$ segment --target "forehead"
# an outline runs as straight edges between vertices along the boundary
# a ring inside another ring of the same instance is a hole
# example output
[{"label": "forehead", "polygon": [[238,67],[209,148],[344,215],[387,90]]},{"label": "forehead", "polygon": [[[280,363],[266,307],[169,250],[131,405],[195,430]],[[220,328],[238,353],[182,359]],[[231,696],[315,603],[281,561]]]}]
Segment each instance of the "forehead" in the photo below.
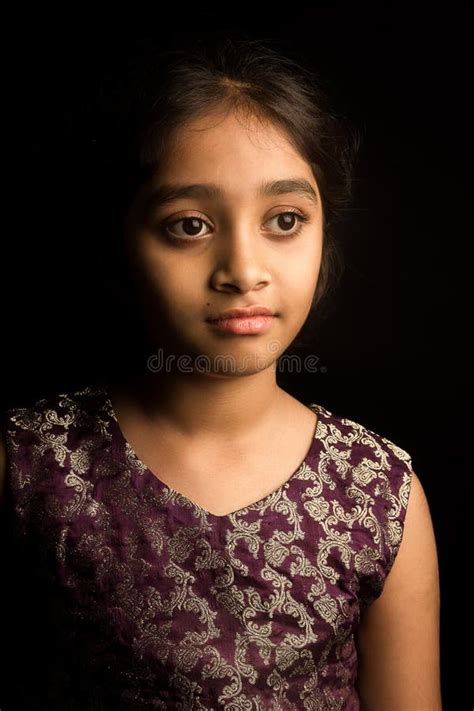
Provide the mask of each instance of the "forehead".
[{"label": "forehead", "polygon": [[216,112],[189,122],[176,130],[160,163],[159,175],[162,179],[205,182],[210,181],[219,183],[243,181],[254,184],[271,179],[284,179],[297,174],[304,177],[315,185],[315,179],[310,165],[296,149],[283,129],[271,122],[252,116],[244,116],[229,112],[225,114]]}]

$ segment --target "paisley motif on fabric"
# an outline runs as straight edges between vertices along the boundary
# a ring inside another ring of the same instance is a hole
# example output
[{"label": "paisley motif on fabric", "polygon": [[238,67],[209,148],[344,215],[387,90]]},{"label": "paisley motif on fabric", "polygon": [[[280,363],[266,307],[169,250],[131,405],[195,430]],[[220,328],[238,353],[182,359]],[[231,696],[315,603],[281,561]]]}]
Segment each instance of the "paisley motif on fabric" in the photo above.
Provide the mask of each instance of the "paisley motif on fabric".
[{"label": "paisley motif on fabric", "polygon": [[175,490],[165,485],[140,461],[121,433],[106,387],[94,386],[38,400],[33,406],[9,409],[2,418],[7,447],[7,501],[13,556],[18,564],[17,590],[11,597],[11,641],[22,660],[27,641],[21,637],[40,616],[48,643],[37,646],[44,651],[36,659],[36,688],[27,690],[28,673],[22,685],[26,700],[21,708],[40,708],[30,696],[40,700],[48,710],[160,709],[250,711],[354,711],[360,708],[356,690],[357,654],[354,637],[362,610],[379,596],[400,547],[412,477],[411,456],[388,439],[315,403],[308,405],[319,416],[312,445],[301,467],[279,489],[257,502],[225,516],[212,515]]}]

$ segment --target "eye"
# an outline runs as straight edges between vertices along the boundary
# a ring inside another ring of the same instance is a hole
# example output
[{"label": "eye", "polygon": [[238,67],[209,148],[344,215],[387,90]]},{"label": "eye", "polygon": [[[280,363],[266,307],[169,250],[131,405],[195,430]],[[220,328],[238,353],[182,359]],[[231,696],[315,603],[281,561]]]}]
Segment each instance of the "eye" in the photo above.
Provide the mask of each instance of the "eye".
[{"label": "eye", "polygon": [[282,229],[284,234],[293,237],[299,234],[302,228],[304,223],[308,222],[309,218],[303,214],[292,210],[279,213],[271,218],[270,217],[269,223],[273,220],[277,220],[277,226]]},{"label": "eye", "polygon": [[[212,229],[212,227],[207,220],[197,216],[187,216],[171,222],[165,223],[162,229],[167,236],[176,241],[197,241],[205,235],[200,234],[203,224]],[[309,222],[309,217],[301,212],[294,210],[287,210],[271,217],[267,222],[268,223],[276,220],[277,228],[282,231],[274,233],[285,236],[294,237],[300,233],[304,223]],[[182,223],[181,228],[182,232],[180,235],[177,226]]]},{"label": "eye", "polygon": [[[206,225],[211,227],[207,221],[201,218],[194,216],[187,216],[175,221],[164,224],[164,232],[173,238],[184,240],[187,239],[201,238],[200,231],[202,229],[201,225]],[[182,222],[182,230],[184,230],[185,234],[176,234],[176,226],[180,224]],[[173,231],[169,228],[173,227]]]}]

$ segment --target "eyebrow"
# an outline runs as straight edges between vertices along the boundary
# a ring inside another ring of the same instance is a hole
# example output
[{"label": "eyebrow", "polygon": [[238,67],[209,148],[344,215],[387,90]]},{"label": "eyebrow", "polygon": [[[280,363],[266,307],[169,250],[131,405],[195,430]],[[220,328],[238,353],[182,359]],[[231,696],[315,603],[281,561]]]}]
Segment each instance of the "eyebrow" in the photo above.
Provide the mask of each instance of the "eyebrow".
[{"label": "eyebrow", "polygon": [[[184,185],[174,184],[164,184],[155,188],[146,201],[146,209],[152,209],[183,198],[214,199],[222,197],[225,193],[218,185],[211,183],[201,183]],[[270,197],[293,193],[305,197],[314,205],[318,205],[318,199],[317,194],[313,187],[305,178],[293,178],[261,183],[257,191],[257,197]]]}]

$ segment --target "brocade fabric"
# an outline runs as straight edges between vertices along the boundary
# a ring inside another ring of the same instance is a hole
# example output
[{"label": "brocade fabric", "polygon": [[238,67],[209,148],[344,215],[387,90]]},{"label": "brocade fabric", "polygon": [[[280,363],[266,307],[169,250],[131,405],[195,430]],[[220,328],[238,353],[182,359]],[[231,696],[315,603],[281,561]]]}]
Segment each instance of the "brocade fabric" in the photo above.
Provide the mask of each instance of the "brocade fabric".
[{"label": "brocade fabric", "polygon": [[151,709],[254,711],[356,711],[360,706],[356,683],[358,662],[355,635],[362,611],[380,595],[401,543],[412,477],[411,456],[390,440],[313,402],[307,406],[318,415],[314,438],[303,462],[284,484],[261,500],[222,517],[209,512],[165,484],[140,460],[121,431],[105,384],[95,385],[38,399],[32,406],[11,408],[3,413],[3,434],[7,443],[6,542],[8,564],[2,579],[7,596],[3,637],[7,659],[0,701],[1,711],[39,709],[50,711],[117,711]]}]

